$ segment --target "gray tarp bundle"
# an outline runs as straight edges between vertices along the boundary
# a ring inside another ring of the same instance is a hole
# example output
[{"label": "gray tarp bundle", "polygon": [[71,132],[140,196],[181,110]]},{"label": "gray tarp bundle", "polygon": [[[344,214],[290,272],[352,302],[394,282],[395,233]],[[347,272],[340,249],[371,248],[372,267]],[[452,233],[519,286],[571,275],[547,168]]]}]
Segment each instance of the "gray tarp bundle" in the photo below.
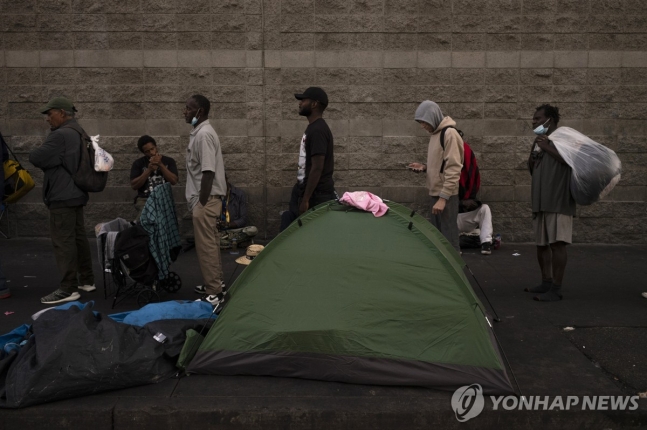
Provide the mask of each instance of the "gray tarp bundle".
[{"label": "gray tarp bundle", "polygon": [[[200,331],[206,320],[165,320],[151,322],[142,327],[124,324],[93,313],[91,305],[83,309],[73,306],[66,310],[52,310],[43,314],[34,322],[26,344],[17,353],[13,352],[0,362],[0,408],[17,408],[67,398],[94,394],[99,392],[158,382],[173,376],[177,371],[176,362],[185,340],[186,330],[192,328]],[[160,331],[168,337],[165,343],[159,343],[152,337]]]}]

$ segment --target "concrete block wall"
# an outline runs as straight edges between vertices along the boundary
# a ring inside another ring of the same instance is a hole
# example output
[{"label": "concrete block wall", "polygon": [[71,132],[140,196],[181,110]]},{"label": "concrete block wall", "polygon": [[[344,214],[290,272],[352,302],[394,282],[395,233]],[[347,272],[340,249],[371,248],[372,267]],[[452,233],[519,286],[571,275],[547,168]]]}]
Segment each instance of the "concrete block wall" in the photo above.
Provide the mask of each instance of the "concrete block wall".
[{"label": "concrete block wall", "polygon": [[[609,198],[590,207],[579,207],[574,236],[577,242],[647,243],[647,234],[642,227],[647,218],[647,5],[643,0],[227,0],[0,0],[0,130],[40,186],[43,175],[26,161],[29,150],[42,142],[48,128],[37,108],[53,95],[72,97],[79,109],[79,121],[92,134],[101,134],[104,147],[113,154],[117,163],[106,192],[92,196],[86,215],[89,233],[97,222],[117,217],[134,218],[128,175],[132,161],[137,158],[136,139],[143,134],[155,136],[163,153],[177,159],[182,183],[175,191],[184,232],[191,228],[183,197],[184,155],[190,129],[181,117],[185,100],[194,93],[204,93],[213,103],[211,118],[221,139],[227,172],[233,182],[248,191],[251,218],[267,239],[277,234],[279,211],[285,209],[296,173],[298,145],[307,121],[299,116],[293,94],[311,85],[323,86],[331,98],[325,115],[335,135],[337,191],[366,189],[425,213],[429,211],[423,177],[404,170],[403,163],[425,160],[428,138],[412,118],[419,101],[433,99],[456,121],[477,155],[482,175],[482,199],[493,208],[495,230],[507,241],[531,241],[530,178],[524,165],[533,137],[529,120],[537,105],[548,102],[560,106],[564,125],[572,126],[615,150],[623,162],[623,178]],[[11,233],[20,236],[48,235],[47,212],[36,189],[11,209]]]}]

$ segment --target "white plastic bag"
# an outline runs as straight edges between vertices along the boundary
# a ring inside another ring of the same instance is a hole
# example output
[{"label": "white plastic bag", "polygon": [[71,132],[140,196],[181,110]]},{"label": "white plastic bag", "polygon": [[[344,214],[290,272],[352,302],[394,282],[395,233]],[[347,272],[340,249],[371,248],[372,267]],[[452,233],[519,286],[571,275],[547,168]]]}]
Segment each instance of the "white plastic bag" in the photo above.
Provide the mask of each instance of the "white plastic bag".
[{"label": "white plastic bag", "polygon": [[604,197],[613,189],[620,179],[621,175],[621,163],[615,152],[573,129],[568,127],[559,127],[550,135],[550,139],[554,144],[559,153],[572,170],[571,183],[571,194],[578,205],[589,205]]},{"label": "white plastic bag", "polygon": [[99,135],[91,136],[93,147],[95,151],[95,162],[94,167],[95,171],[100,172],[107,172],[113,169],[114,163],[113,157],[106,151],[99,146]]}]

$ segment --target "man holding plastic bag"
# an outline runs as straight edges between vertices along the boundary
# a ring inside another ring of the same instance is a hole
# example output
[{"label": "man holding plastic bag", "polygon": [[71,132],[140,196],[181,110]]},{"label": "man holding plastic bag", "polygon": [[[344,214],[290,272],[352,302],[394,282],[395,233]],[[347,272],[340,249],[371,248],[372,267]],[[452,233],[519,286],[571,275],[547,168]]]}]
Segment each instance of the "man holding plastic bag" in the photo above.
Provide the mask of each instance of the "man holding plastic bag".
[{"label": "man holding plastic bag", "polygon": [[526,288],[528,292],[539,293],[534,299],[540,301],[557,301],[562,299],[561,289],[562,281],[567,259],[565,245],[571,243],[572,235],[572,224],[576,203],[580,205],[589,205],[603,198],[615,187],[621,176],[621,163],[615,152],[596,142],[574,129],[567,127],[557,127],[560,117],[558,108],[547,104],[537,108],[533,118],[533,129],[537,136],[532,147],[528,164],[532,176],[531,197],[538,258],[542,273],[542,283],[536,287]]},{"label": "man holding plastic bag", "polygon": [[562,299],[561,289],[567,258],[566,245],[572,243],[572,228],[576,205],[571,193],[571,169],[559,152],[549,137],[556,130],[560,117],[558,108],[546,104],[537,108],[532,120],[532,124],[536,137],[533,143],[528,163],[529,170],[532,176],[531,197],[535,238],[537,246],[537,256],[543,280],[539,286],[525,288],[527,292],[537,293],[534,299],[540,301],[557,301]]}]

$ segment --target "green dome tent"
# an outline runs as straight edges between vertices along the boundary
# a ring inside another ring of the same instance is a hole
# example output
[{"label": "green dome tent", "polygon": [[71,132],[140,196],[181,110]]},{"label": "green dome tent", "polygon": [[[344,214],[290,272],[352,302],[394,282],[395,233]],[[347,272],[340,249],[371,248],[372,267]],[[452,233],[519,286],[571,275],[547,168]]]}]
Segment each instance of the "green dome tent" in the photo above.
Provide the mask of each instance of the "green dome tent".
[{"label": "green dome tent", "polygon": [[509,393],[513,392],[482,305],[474,293],[463,271],[464,261],[439,232],[427,220],[401,205],[388,201],[389,212],[378,219],[371,214],[331,201],[309,211],[273,240],[243,272],[232,286],[230,299],[188,367],[188,373],[231,375],[267,375],[366,384],[423,386],[449,390],[478,382],[486,393]]}]

